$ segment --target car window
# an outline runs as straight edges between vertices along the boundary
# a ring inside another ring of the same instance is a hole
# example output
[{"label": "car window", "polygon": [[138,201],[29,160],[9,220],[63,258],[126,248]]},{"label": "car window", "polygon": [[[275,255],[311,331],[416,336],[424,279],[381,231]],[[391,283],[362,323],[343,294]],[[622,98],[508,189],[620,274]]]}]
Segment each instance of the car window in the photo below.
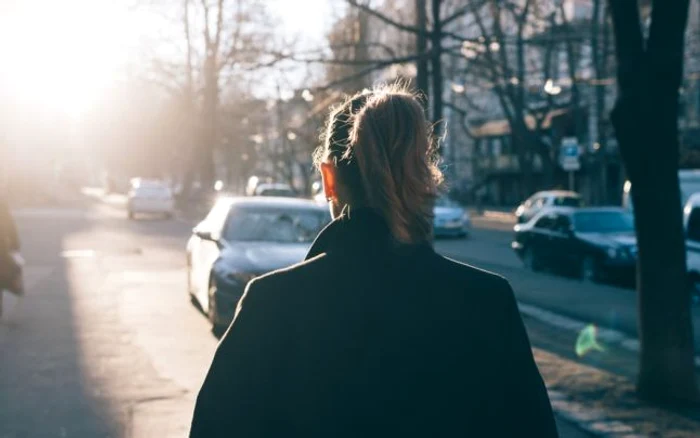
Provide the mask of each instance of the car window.
[{"label": "car window", "polygon": [[546,215],[538,219],[535,224],[534,227],[541,230],[550,230],[554,227],[555,216],[551,215]]},{"label": "car window", "polygon": [[321,230],[329,221],[329,214],[318,210],[305,210],[247,209],[239,209],[233,208],[229,216],[222,237],[229,242],[242,242],[257,241],[287,243],[311,243]]},{"label": "car window", "polygon": [[568,233],[571,228],[571,222],[568,216],[562,214],[557,217],[554,223],[554,230],[561,233]]},{"label": "car window", "polygon": [[532,206],[536,208],[542,208],[545,206],[546,202],[546,198],[544,197],[540,197],[533,201],[533,202]]},{"label": "car window", "polygon": [[141,197],[159,197],[157,198],[166,197],[170,197],[171,195],[169,188],[162,186],[140,186],[134,189],[135,195]]},{"label": "car window", "polygon": [[271,188],[269,189],[264,189],[260,191],[258,195],[260,196],[283,197],[294,197],[295,195],[293,191],[286,189],[279,189]]},{"label": "car window", "polygon": [[540,199],[538,196],[533,196],[529,198],[523,203],[523,207],[528,209],[532,207],[537,200]]},{"label": "car window", "polygon": [[576,231],[584,233],[588,232],[595,233],[625,233],[634,232],[634,220],[632,215],[625,211],[587,211],[585,212],[578,212],[574,214],[574,224]]},{"label": "car window", "polygon": [[687,228],[686,231],[688,239],[693,241],[700,242],[700,207],[696,207],[692,209],[692,210],[688,218]]},{"label": "car window", "polygon": [[581,198],[572,196],[556,196],[553,202],[555,206],[572,207],[583,207],[583,202]]}]

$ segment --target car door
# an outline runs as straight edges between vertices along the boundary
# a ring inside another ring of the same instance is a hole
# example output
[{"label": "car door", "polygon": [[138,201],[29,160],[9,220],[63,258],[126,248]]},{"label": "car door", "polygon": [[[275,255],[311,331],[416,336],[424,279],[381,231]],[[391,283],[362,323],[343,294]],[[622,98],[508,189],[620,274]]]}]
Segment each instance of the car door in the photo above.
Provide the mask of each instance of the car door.
[{"label": "car door", "polygon": [[554,217],[552,225],[552,230],[549,241],[550,255],[551,260],[560,268],[570,266],[577,258],[577,250],[575,238],[573,234],[572,222],[570,217],[566,214],[560,213]]},{"label": "car door", "polygon": [[551,262],[551,237],[553,229],[554,214],[545,214],[535,221],[535,223],[531,230],[531,236],[529,244],[534,256],[539,262],[549,266]]},{"label": "car door", "polygon": [[687,267],[688,273],[700,275],[700,206],[694,206],[688,216],[686,228]]}]

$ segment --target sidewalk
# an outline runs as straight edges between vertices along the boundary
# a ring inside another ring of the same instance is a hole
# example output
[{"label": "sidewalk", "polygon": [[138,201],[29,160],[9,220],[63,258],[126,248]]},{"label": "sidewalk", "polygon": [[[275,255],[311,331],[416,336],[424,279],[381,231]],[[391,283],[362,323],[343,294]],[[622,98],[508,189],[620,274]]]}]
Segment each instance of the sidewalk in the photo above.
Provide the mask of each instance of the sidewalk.
[{"label": "sidewalk", "polygon": [[511,209],[490,207],[485,207],[481,209],[472,208],[468,209],[473,225],[478,228],[488,229],[502,231],[512,231],[516,221],[515,217]]},{"label": "sidewalk", "polygon": [[[553,408],[557,414],[595,435],[606,437],[700,437],[700,411],[691,409],[674,411],[653,406],[638,399],[633,388],[637,370],[637,354],[633,351],[598,338],[603,351],[591,350],[579,357],[574,350],[580,333],[577,329],[564,330],[523,313],[523,318],[532,343],[536,361],[549,390]],[[600,337],[610,339],[609,335]]]},{"label": "sidewalk", "polygon": [[[556,414],[579,428],[597,436],[610,437],[689,437],[700,436],[700,414],[696,412],[674,412],[655,407],[640,401],[635,396],[633,383],[637,372],[637,352],[632,348],[625,348],[610,330],[598,329],[598,341],[606,351],[591,351],[580,357],[576,355],[574,348],[581,329],[589,324],[577,321],[565,321],[563,316],[547,317],[546,312],[521,303],[521,311],[531,339],[536,360],[548,388]],[[515,221],[512,213],[486,209],[482,214],[472,216],[474,222],[481,221],[485,228],[511,230]],[[204,207],[196,209],[179,210],[178,219],[193,223],[201,219],[206,212]],[[102,201],[117,207],[121,201],[116,197],[99,197]],[[162,406],[167,412],[171,409],[167,406]]]}]

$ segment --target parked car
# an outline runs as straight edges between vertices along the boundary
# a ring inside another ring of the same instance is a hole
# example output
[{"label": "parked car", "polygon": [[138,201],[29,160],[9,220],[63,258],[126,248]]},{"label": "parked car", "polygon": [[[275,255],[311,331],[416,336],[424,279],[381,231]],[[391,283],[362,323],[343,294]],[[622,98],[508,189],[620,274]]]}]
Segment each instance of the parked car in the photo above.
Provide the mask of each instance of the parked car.
[{"label": "parked car", "polygon": [[330,220],[329,211],[310,200],[268,197],[221,197],[216,203],[205,219],[194,228],[193,233],[187,244],[187,289],[191,300],[200,307],[208,317],[216,334],[221,333],[233,318],[236,306],[248,282],[255,277],[302,261],[315,237]]},{"label": "parked car", "polygon": [[297,193],[287,184],[277,183],[264,183],[257,186],[254,192],[254,196],[262,196],[285,197],[297,197]]},{"label": "parked car", "polygon": [[700,300],[700,193],[695,193],[689,197],[683,211],[683,220],[686,237],[686,259],[688,276],[691,292],[694,296],[695,300]]},{"label": "parked car", "polygon": [[627,210],[616,207],[582,208],[554,207],[543,210],[525,224],[516,224],[515,229],[515,236],[512,247],[528,269],[534,270],[547,269],[566,270],[577,275],[585,281],[597,281],[612,277],[633,278],[636,266],[637,247],[633,217]]},{"label": "parked car", "polygon": [[471,224],[469,214],[462,206],[445,196],[441,196],[436,201],[433,210],[434,215],[433,224],[433,232],[436,237],[467,237],[470,231]]},{"label": "parked car", "polygon": [[540,211],[545,208],[552,207],[583,207],[583,201],[581,195],[572,191],[567,191],[555,190],[553,191],[542,191],[536,193],[519,205],[515,212],[517,223],[523,223],[527,222],[535,216]]},{"label": "parked car", "polygon": [[127,209],[129,219],[134,219],[137,214],[155,214],[162,215],[169,219],[174,214],[175,202],[172,191],[166,183],[155,180],[146,180],[137,178],[132,180],[131,184],[131,188],[128,194]]}]

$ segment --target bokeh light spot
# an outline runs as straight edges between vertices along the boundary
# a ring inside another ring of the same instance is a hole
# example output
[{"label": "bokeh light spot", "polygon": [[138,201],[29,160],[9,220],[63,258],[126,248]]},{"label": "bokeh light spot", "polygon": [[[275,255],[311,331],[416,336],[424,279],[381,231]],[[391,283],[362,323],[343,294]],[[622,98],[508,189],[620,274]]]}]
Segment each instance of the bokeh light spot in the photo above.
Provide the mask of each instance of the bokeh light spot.
[{"label": "bokeh light spot", "polygon": [[577,356],[582,357],[592,351],[598,351],[602,352],[606,350],[604,348],[597,340],[597,328],[594,324],[589,324],[580,331],[576,341],[575,350]]}]

